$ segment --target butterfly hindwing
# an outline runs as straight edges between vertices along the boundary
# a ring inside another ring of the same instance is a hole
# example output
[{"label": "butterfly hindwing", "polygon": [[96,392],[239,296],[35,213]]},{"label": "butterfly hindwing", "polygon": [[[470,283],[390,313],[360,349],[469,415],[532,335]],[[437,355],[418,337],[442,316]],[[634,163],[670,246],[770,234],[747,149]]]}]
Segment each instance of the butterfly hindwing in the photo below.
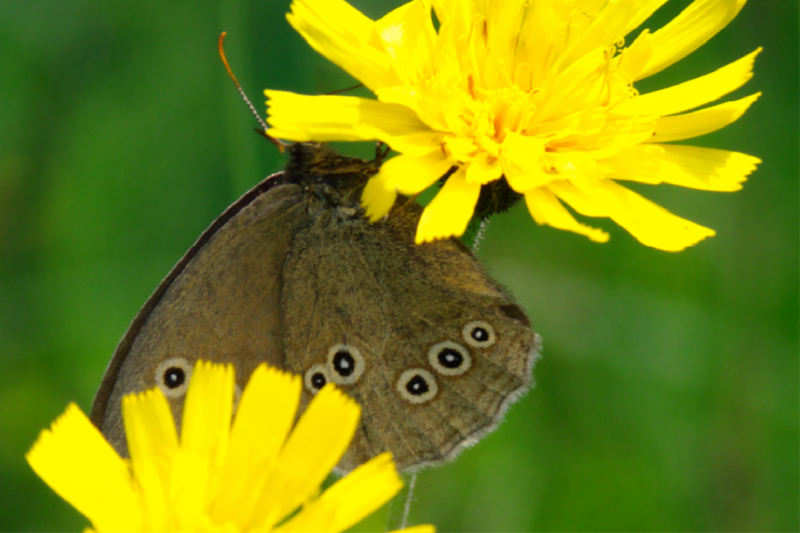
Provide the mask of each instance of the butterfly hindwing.
[{"label": "butterfly hindwing", "polygon": [[[444,461],[495,426],[507,404],[530,384],[531,367],[536,354],[535,339],[524,314],[511,297],[489,278],[472,254],[455,238],[417,246],[412,239],[421,209],[415,204],[399,203],[386,219],[371,225],[350,207],[321,206],[310,214],[311,225],[298,233],[291,244],[284,270],[284,342],[288,369],[305,377],[304,406],[318,388],[313,383],[314,373],[325,374],[317,384],[333,380],[362,405],[363,415],[356,439],[340,465],[346,471],[382,451],[391,450],[400,469]],[[418,372],[419,387],[437,390],[427,399],[407,392],[409,372]],[[485,342],[465,339],[465,327],[472,324],[487,336]],[[431,360],[431,350],[451,350],[444,355],[461,359],[461,368],[454,362]]]}]

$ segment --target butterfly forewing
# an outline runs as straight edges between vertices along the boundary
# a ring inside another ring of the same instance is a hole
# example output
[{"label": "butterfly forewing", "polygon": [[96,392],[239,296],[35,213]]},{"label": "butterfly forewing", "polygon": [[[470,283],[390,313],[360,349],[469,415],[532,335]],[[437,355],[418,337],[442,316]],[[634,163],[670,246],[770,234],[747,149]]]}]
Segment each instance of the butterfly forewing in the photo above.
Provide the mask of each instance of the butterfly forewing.
[{"label": "butterfly forewing", "polygon": [[218,228],[212,226],[213,232],[175,268],[181,270],[167,279],[146,304],[120,344],[112,360],[93,404],[92,419],[119,452],[127,455],[121,416],[121,398],[125,395],[160,386],[168,396],[176,422],[181,420],[183,394],[173,394],[163,372],[184,365],[191,369],[197,359],[234,363],[239,388],[243,387],[253,369],[261,362],[283,367],[283,352],[281,343],[280,274],[291,237],[298,226],[304,225],[301,189],[294,185],[280,185],[259,195]]}]

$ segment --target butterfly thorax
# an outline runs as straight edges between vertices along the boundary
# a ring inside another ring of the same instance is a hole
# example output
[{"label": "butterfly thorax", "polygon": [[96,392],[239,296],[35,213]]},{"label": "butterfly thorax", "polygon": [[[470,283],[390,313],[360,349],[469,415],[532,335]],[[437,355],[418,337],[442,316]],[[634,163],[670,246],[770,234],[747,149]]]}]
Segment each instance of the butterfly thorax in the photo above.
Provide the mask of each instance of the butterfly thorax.
[{"label": "butterfly thorax", "polygon": [[310,214],[323,209],[335,209],[348,218],[363,216],[363,210],[360,204],[361,193],[369,178],[377,172],[378,168],[374,164],[361,159],[342,156],[323,145],[307,143],[296,143],[289,148],[290,159],[281,181],[282,184],[294,184],[303,188],[309,203],[308,209]]}]

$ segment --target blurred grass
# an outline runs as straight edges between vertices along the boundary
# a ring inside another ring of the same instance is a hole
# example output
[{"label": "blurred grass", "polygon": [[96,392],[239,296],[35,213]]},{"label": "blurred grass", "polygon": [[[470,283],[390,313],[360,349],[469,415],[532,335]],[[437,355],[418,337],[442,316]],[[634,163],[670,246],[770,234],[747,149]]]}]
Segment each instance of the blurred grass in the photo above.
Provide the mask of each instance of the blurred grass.
[{"label": "blurred grass", "polygon": [[[611,224],[603,224],[613,237],[606,246],[532,223],[522,206],[492,221],[479,253],[493,274],[523,302],[545,342],[544,357],[536,368],[537,388],[511,410],[503,427],[450,465],[420,474],[411,522],[433,522],[443,531],[755,530],[798,531],[799,428],[798,424],[798,3],[771,0],[749,3],[728,28],[680,64],[638,86],[645,91],[701,75],[764,45],[754,79],[732,97],[763,91],[764,95],[738,123],[693,144],[743,151],[765,160],[740,193],[722,194],[643,185],[637,189],[676,213],[716,229],[719,235],[677,255],[646,248]],[[260,110],[265,86],[312,94],[350,86],[352,80],[316,55],[284,22],[288,2],[121,2],[30,0],[0,4],[0,364],[0,530],[76,530],[87,523],[34,476],[22,457],[40,432],[73,400],[86,411],[114,346],[148,295],[205,227],[242,192],[283,165],[280,155],[252,131],[254,123],[218,62],[215,43],[221,30],[229,31],[226,51],[240,80]],[[654,29],[679,12],[689,0],[671,0],[648,26]],[[400,3],[362,0],[353,4],[374,18]],[[342,149],[369,157],[370,146]],[[380,528],[382,517],[376,515],[363,527]]]}]

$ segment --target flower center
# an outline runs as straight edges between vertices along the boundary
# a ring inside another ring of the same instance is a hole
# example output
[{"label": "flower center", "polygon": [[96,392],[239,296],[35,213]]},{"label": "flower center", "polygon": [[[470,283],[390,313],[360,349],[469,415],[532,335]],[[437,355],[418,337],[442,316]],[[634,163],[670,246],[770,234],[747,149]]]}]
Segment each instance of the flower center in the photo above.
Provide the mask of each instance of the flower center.
[{"label": "flower center", "polygon": [[[461,90],[450,88],[446,94],[440,94],[439,102],[446,102],[439,112],[444,114],[443,120],[454,137],[445,139],[446,149],[453,158],[466,163],[482,152],[498,157],[508,133],[514,133],[539,140],[548,152],[593,151],[604,150],[609,156],[620,149],[640,142],[653,132],[655,117],[643,121],[638,117],[613,114],[613,107],[637,94],[628,75],[620,67],[622,57],[615,46],[595,49],[560,71],[553,65],[534,87],[533,69],[527,62],[519,61],[513,69],[506,65],[503,83],[486,84],[486,78],[467,73],[460,84]],[[496,65],[488,65],[487,70],[502,70]]]}]

